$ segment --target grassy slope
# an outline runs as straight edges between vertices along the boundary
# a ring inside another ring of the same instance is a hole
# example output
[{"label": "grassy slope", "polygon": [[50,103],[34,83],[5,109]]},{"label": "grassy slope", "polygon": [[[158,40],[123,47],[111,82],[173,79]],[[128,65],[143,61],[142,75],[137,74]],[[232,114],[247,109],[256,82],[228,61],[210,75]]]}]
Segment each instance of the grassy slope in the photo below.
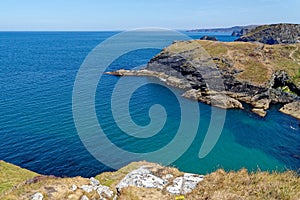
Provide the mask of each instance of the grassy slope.
[{"label": "grassy slope", "polygon": [[233,64],[232,69],[243,70],[237,77],[239,80],[252,82],[257,85],[265,85],[275,71],[284,70],[292,77],[294,83],[299,86],[300,78],[300,44],[280,45],[265,45],[257,43],[233,42],[219,42],[209,41],[196,40],[188,42],[182,42],[176,43],[165,49],[165,51],[169,51],[173,53],[181,53],[187,51],[192,51],[195,53],[194,57],[198,57],[205,53],[198,48],[203,47],[208,54],[213,58],[220,58],[220,60],[214,62],[222,68],[228,68],[227,64],[221,61],[225,58],[228,62]]},{"label": "grassy slope", "polygon": [[271,199],[292,200],[299,200],[300,196],[300,179],[295,172],[291,172],[279,173],[275,172],[271,173],[265,172],[260,172],[250,173],[243,169],[237,172],[231,172],[227,173],[222,170],[219,170],[206,176],[203,182],[201,182],[193,192],[187,196],[187,199],[196,199],[200,200],[205,199],[209,199],[213,200],[224,199],[261,200]]},{"label": "grassy slope", "polygon": [[[276,173],[260,172],[250,173],[243,169],[237,172],[227,172],[219,170],[206,176],[204,180],[196,188],[192,193],[185,195],[185,199],[217,199],[256,199],[260,200],[271,199],[295,200],[300,198],[300,178],[295,172]],[[73,193],[70,189],[73,183],[78,186],[89,183],[88,179],[79,177],[69,178],[57,178],[45,177],[36,183],[23,185],[15,189],[6,196],[1,197],[1,199],[26,199],[36,192],[40,192],[44,195],[44,199],[79,199],[83,194],[91,198],[97,198],[97,194],[93,193],[88,194],[79,190]],[[139,167],[145,165],[151,166],[159,175],[171,173],[178,177],[183,174],[176,169],[168,167],[162,167],[156,164],[143,162],[134,162],[116,172],[109,172],[100,174],[96,178],[100,180],[101,184],[109,186],[115,191],[114,187],[126,174]],[[7,163],[1,162],[1,169],[0,184],[1,186],[9,184],[6,188],[11,188],[27,179],[36,176],[37,174]],[[157,189],[149,189],[131,187],[123,190],[118,198],[122,200],[145,199],[167,199],[173,200],[177,197],[164,191],[162,192]]]},{"label": "grassy slope", "polygon": [[38,175],[38,174],[11,164],[7,163],[3,161],[0,161],[0,194],[1,194],[11,189],[21,183],[25,181]]}]

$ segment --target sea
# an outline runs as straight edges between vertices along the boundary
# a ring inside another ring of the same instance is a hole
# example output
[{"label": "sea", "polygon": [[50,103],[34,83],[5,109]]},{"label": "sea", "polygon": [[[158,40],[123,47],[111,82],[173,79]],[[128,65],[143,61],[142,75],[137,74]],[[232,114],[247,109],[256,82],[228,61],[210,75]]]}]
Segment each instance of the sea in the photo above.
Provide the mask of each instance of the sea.
[{"label": "sea", "polygon": [[[109,165],[110,161],[98,159],[82,140],[74,119],[73,91],[75,82],[80,68],[91,51],[102,42],[121,33],[109,31],[97,32],[0,32],[0,159],[44,175],[53,175],[63,177],[71,177],[76,176],[91,177],[103,172],[116,170],[113,165]],[[250,112],[250,108],[245,105],[246,110],[227,110],[223,125],[214,146],[208,154],[203,157],[199,157],[199,152],[207,134],[209,127],[214,126],[212,118],[212,107],[203,103],[193,102],[199,110],[198,120],[190,119],[191,127],[183,132],[182,141],[186,138],[192,137],[187,147],[182,148],[177,144],[179,150],[185,149],[176,158],[166,163],[186,172],[205,174],[220,168],[227,170],[237,170],[245,168],[251,171],[261,170],[269,171],[300,170],[300,133],[299,120],[283,114],[278,111],[281,105],[272,105],[264,119]],[[128,111],[135,124],[141,127],[151,124],[151,109],[153,105],[159,105],[165,109],[165,122],[157,134],[147,137],[138,137],[130,135],[120,128],[112,111],[112,93],[115,85],[121,77],[103,74],[98,84],[94,98],[96,115],[101,128],[110,142],[122,150],[136,154],[157,151],[171,143],[176,137],[181,121],[180,101],[191,101],[180,97],[181,90],[154,83],[151,78],[143,77],[126,77],[127,81],[135,85],[143,84],[132,95],[129,99]],[[161,49],[146,48],[129,52],[115,59],[106,70],[108,71],[122,68],[129,69],[146,65],[148,61],[161,51]],[[194,39],[198,39],[204,35],[213,35],[220,41],[229,42],[237,39],[228,33],[213,33],[185,32],[180,32]],[[116,166],[120,161],[120,167],[126,164],[122,159],[122,155],[109,155]],[[104,153],[109,153],[110,149],[96,144],[94,148]],[[125,93],[115,93],[114,98],[123,101]],[[172,152],[165,151],[160,156],[168,159]],[[127,120],[121,124],[126,127]],[[87,135],[90,127],[86,127]],[[124,91],[128,89],[125,84]],[[162,163],[160,158],[157,162]]]}]

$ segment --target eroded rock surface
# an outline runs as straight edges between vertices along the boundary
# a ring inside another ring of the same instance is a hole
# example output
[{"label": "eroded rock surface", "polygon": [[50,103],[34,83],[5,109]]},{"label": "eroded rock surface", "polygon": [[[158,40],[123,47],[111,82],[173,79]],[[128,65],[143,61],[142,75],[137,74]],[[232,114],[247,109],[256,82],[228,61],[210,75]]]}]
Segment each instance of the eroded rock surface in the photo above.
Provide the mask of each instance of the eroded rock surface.
[{"label": "eroded rock surface", "polygon": [[300,101],[295,101],[297,102],[293,102],[285,105],[279,110],[282,112],[289,115],[294,117],[300,120]]},{"label": "eroded rock surface", "polygon": [[300,40],[300,24],[274,24],[270,25],[267,25],[259,26],[254,29],[253,29],[235,41],[252,42],[257,41],[266,44],[291,44],[298,43]]},{"label": "eroded rock surface", "polygon": [[142,166],[126,175],[118,184],[116,187],[119,194],[123,188],[133,187],[144,188],[156,188],[161,190],[165,190],[172,194],[186,194],[191,192],[197,185],[200,182],[204,179],[204,175],[198,175],[189,173],[185,173],[181,176],[174,177],[172,174],[168,174],[163,177],[157,176],[152,173],[146,166]]}]

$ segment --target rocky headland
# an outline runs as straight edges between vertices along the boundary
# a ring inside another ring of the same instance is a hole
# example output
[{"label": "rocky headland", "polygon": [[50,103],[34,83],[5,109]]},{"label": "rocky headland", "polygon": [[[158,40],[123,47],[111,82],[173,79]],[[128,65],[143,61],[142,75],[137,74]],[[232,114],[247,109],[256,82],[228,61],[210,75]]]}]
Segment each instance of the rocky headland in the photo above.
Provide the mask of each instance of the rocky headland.
[{"label": "rocky headland", "polygon": [[299,114],[300,110],[295,107],[300,100],[300,44],[289,44],[269,45],[260,43],[238,42],[223,42],[199,40],[194,40],[190,41],[178,41],[162,50],[158,55],[151,59],[145,68],[138,70],[126,70],[122,69],[117,71],[107,73],[119,76],[146,76],[155,77],[166,84],[183,90],[182,96],[188,98],[226,109],[234,108],[243,109],[245,103],[251,106],[253,112],[263,117],[266,115],[271,104],[280,104],[288,106],[289,109],[280,109],[281,111],[299,119]]},{"label": "rocky headland", "polygon": [[114,172],[105,172],[100,174],[95,177],[86,178],[82,177],[67,177],[63,178],[59,177],[41,175],[0,160],[0,199],[5,200],[55,200],[59,199],[72,200],[147,200],[157,199],[172,200],[196,199],[199,200],[210,199],[215,200],[224,199],[242,199],[246,200],[255,199],[261,200],[270,199],[297,199],[300,195],[300,179],[295,172],[289,171],[283,173],[253,172],[249,172],[245,169],[235,172],[227,172],[221,170],[205,175],[201,175],[182,172],[175,168],[162,166],[157,164],[143,161],[132,163]]},{"label": "rocky headland", "polygon": [[244,29],[244,30],[249,29],[255,28],[258,25],[249,25],[245,26],[236,26],[224,28],[210,28],[198,29],[188,30],[188,32],[215,32],[226,33],[230,33],[239,32]]},{"label": "rocky headland", "polygon": [[300,41],[300,24],[286,24],[282,24],[262,25],[250,30],[242,29],[240,36],[242,36],[235,41],[252,42],[258,42],[266,44],[290,44],[299,43]]}]

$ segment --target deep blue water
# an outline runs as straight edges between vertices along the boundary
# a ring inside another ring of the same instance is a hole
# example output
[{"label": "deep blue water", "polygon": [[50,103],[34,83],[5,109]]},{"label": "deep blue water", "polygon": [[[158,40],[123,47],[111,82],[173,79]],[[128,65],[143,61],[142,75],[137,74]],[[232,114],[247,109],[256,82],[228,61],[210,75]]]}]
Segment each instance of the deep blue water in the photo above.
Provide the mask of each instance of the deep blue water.
[{"label": "deep blue water", "polygon": [[[0,32],[0,159],[4,160],[43,174],[51,174],[59,176],[72,176],[81,175],[86,177],[93,176],[103,171],[113,170],[98,161],[86,150],[79,137],[74,123],[72,111],[72,94],[74,82],[78,71],[82,63],[91,50],[101,42],[118,32]],[[234,170],[243,167],[253,170],[259,168],[263,170],[282,170],[287,168],[296,170],[300,169],[300,136],[299,121],[291,117],[284,115],[277,111],[279,107],[275,105],[271,108],[266,118],[262,119],[247,111],[237,110],[227,110],[225,124],[219,140],[215,147],[209,155],[202,159],[198,159],[198,153],[210,121],[211,107],[199,102],[200,116],[199,128],[196,136],[188,150],[176,161],[172,164],[182,170],[190,172],[206,173],[222,167],[228,170]],[[180,111],[177,100],[169,89],[160,85],[148,84],[138,89],[131,98],[130,105],[130,112],[134,121],[141,126],[147,125],[150,119],[147,113],[152,104],[160,104],[164,106],[168,115],[166,124],[157,136],[144,139],[134,139],[123,133],[114,121],[110,108],[110,101],[113,84],[119,81],[118,77],[103,75],[96,94],[96,109],[98,119],[108,138],[120,147],[132,152],[144,152],[153,151],[167,145],[170,140],[175,137],[179,124]],[[108,70],[120,68],[130,68],[143,65],[161,50],[157,49],[145,49],[131,52],[122,56],[112,63]],[[149,82],[149,78],[133,77],[126,77],[136,84]],[[223,34],[215,34],[220,41],[231,41],[236,38]],[[193,38],[199,38],[204,34],[198,33],[186,33]]]}]

